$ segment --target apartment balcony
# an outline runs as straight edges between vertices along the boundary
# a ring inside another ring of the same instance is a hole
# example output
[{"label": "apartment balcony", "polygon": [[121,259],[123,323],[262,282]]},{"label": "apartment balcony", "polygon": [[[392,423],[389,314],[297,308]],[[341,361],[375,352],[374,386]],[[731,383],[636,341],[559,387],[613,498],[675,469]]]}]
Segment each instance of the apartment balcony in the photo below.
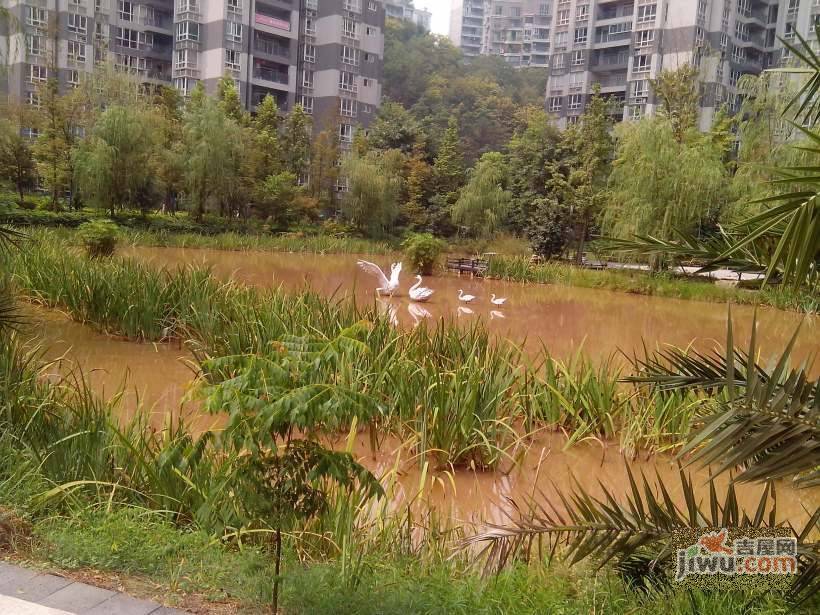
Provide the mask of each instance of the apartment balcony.
[{"label": "apartment balcony", "polygon": [[279,59],[283,59],[289,63],[291,54],[290,47],[275,41],[267,40],[257,36],[254,40],[253,48],[255,55],[263,55]]},{"label": "apartment balcony", "polygon": [[596,34],[595,41],[595,45],[599,47],[610,47],[627,46],[631,45],[633,31],[626,31],[625,32],[598,34]]},{"label": "apartment balcony", "polygon": [[735,38],[734,41],[737,46],[741,48],[756,48],[762,50],[767,47],[765,38],[762,36],[749,35],[741,37]]},{"label": "apartment balcony", "polygon": [[286,89],[290,82],[288,71],[255,63],[252,74],[254,79],[263,82],[263,85],[272,86],[284,86]]},{"label": "apartment balcony", "polygon": [[169,15],[156,15],[152,16],[143,16],[137,22],[144,26],[145,31],[154,31],[169,35],[173,35],[173,18]]}]

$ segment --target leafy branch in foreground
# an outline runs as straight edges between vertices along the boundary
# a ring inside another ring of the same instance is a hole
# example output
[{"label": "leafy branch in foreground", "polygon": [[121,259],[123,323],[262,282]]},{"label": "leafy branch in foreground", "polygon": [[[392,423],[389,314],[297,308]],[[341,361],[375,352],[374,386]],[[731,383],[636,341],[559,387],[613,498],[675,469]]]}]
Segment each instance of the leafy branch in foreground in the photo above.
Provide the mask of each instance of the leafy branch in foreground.
[{"label": "leafy branch in foreground", "polygon": [[626,381],[657,387],[662,391],[692,390],[710,399],[711,414],[702,417],[700,427],[693,432],[680,455],[692,454],[689,463],[719,464],[716,475],[741,465],[743,469],[736,479],[742,481],[760,481],[793,476],[797,487],[820,486],[820,380],[811,380],[807,367],[790,368],[791,353],[800,332],[798,328],[773,369],[767,370],[755,361],[757,354],[757,318],[753,320],[749,348],[745,352],[734,348],[732,323],[730,314],[725,355],[715,352],[710,354],[673,348],[636,362],[641,372]]},{"label": "leafy branch in foreground", "polygon": [[[700,419],[701,427],[693,432],[682,454],[693,453],[692,460],[721,466],[710,474],[708,503],[704,506],[698,500],[691,478],[680,472],[684,508],[678,508],[660,477],[655,491],[644,475],[640,488],[627,465],[630,488],[624,503],[618,502],[612,492],[601,485],[603,498],[596,498],[578,484],[569,493],[557,492],[557,500],[541,495],[541,502],[530,501],[526,511],[518,507],[508,526],[491,525],[487,531],[463,541],[463,548],[480,546],[480,557],[486,558],[486,570],[498,572],[515,560],[531,558],[535,551],[543,559],[545,547],[551,556],[562,546],[570,565],[594,556],[602,566],[613,560],[621,574],[644,585],[668,581],[675,552],[671,545],[674,532],[686,528],[777,528],[773,478],[795,476],[798,487],[820,484],[820,383],[810,380],[806,369],[789,369],[790,356],[799,332],[799,327],[773,369],[767,371],[754,360],[757,354],[755,317],[748,351],[735,350],[730,313],[726,356],[673,349],[635,361],[641,372],[626,381],[655,387],[660,393],[687,389],[703,395],[713,413]],[[798,541],[798,575],[791,586],[789,598],[800,602],[820,591],[820,542],[810,542],[820,530],[820,507],[801,531],[790,528]],[[718,496],[715,476],[742,465],[738,480],[766,482],[754,515],[739,508],[734,480],[730,481],[722,498]]]},{"label": "leafy branch in foreground", "polygon": [[[540,501],[530,500],[526,509],[515,506],[508,525],[489,525],[487,530],[461,542],[462,549],[479,547],[478,558],[485,560],[485,573],[497,573],[516,561],[553,557],[561,548],[569,566],[590,558],[596,560],[599,568],[613,561],[618,571],[638,586],[663,585],[672,580],[675,563],[674,534],[676,530],[720,527],[761,529],[780,527],[776,519],[776,496],[773,484],[766,483],[753,515],[740,508],[734,484],[730,483],[720,497],[713,478],[709,483],[709,496],[705,504],[699,502],[691,477],[680,471],[680,483],[684,506],[678,508],[659,475],[655,489],[644,475],[638,483],[627,465],[630,488],[624,503],[618,502],[613,492],[601,484],[602,498],[595,497],[577,483],[569,494],[558,491],[554,500],[541,493]],[[820,528],[820,508],[800,532],[789,526],[798,543],[798,573],[791,587],[790,598],[797,601],[805,600],[820,589],[820,543],[808,541],[814,531]]]}]

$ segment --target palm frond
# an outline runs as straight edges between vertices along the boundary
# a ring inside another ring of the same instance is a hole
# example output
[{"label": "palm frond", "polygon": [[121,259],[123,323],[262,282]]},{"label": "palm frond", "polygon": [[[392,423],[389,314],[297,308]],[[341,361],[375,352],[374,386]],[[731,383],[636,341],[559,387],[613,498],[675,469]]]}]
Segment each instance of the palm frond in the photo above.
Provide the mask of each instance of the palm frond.
[{"label": "palm frond", "polygon": [[[813,49],[811,45],[799,32],[794,31],[797,41],[794,43],[788,40],[780,39],[785,48],[804,65],[797,69],[776,69],[771,72],[792,73],[798,73],[809,77],[786,107],[785,113],[790,113],[799,121],[813,126],[820,118],[820,66],[820,57]],[[820,23],[815,28],[815,35],[820,37]]]},{"label": "palm frond", "polygon": [[[487,530],[460,542],[460,549],[477,550],[477,561],[483,561],[485,574],[495,574],[517,561],[550,560],[560,553],[569,565],[593,558],[600,568],[611,561],[633,586],[654,586],[666,584],[671,580],[675,556],[674,535],[679,530],[723,527],[759,529],[781,527],[776,518],[776,495],[773,485],[766,483],[753,513],[740,508],[733,482],[721,494],[712,478],[709,484],[709,495],[705,502],[700,501],[692,480],[682,469],[679,473],[683,504],[678,507],[659,475],[654,485],[643,474],[638,482],[627,465],[629,488],[623,501],[618,501],[613,492],[600,485],[602,497],[595,497],[577,483],[568,494],[556,489],[553,498],[542,493],[522,508],[515,503],[507,525],[488,524]],[[800,572],[791,588],[792,600],[801,600],[820,589],[817,577],[820,561],[820,545],[808,541],[820,518],[820,510],[800,532],[789,528],[798,542],[800,557]]]},{"label": "palm frond", "polygon": [[804,487],[820,485],[820,380],[811,380],[807,366],[790,368],[792,350],[800,332],[799,326],[774,367],[768,370],[756,362],[757,350],[756,334],[757,318],[753,323],[749,348],[745,351],[734,348],[732,323],[730,314],[725,352],[704,353],[676,348],[664,350],[634,362],[640,372],[625,381],[656,387],[663,391],[694,390],[709,398],[710,414],[701,417],[699,428],[694,430],[680,455],[691,455],[688,463],[718,464],[717,474],[739,467],[744,468],[736,478],[740,481],[754,481],[793,477],[797,486]]}]

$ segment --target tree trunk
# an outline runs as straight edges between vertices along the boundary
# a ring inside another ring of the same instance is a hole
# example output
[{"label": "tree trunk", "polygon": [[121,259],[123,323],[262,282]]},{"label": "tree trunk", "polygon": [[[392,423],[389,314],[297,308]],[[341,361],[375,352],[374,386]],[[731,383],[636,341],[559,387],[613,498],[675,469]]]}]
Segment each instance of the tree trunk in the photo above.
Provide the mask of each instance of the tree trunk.
[{"label": "tree trunk", "polygon": [[23,183],[21,182],[17,182],[17,186],[19,198],[19,204],[21,208],[23,207],[24,203],[24,190]]},{"label": "tree trunk", "polygon": [[272,602],[273,611],[274,615],[278,614],[279,589],[280,579],[281,557],[281,528],[277,527],[275,537],[275,574],[273,587]]}]

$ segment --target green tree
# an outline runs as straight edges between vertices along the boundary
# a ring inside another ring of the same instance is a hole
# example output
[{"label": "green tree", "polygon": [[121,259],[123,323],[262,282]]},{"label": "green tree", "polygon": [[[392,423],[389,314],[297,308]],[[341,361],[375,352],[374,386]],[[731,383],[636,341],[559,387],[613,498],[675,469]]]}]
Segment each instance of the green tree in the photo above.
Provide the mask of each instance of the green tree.
[{"label": "green tree", "polygon": [[[383,490],[374,476],[346,453],[324,448],[319,440],[318,432],[329,424],[350,424],[355,418],[367,423],[377,410],[360,392],[326,380],[327,373],[357,360],[359,331],[351,327],[333,340],[302,338],[276,344],[268,355],[241,355],[210,360],[202,366],[210,385],[204,390],[206,410],[229,416],[219,441],[231,472],[224,484],[231,506],[239,516],[242,528],[270,532],[275,566],[273,585],[273,612],[277,614],[284,533],[327,510],[332,488],[341,489],[341,497],[351,497],[354,493],[364,501],[383,495]],[[293,343],[298,352],[280,352]],[[221,378],[219,374],[231,374],[230,378]]]},{"label": "green tree", "polygon": [[700,94],[698,80],[698,69],[691,64],[685,64],[676,69],[665,69],[661,71],[656,79],[651,79],[650,84],[654,93],[660,101],[660,112],[670,123],[674,137],[678,143],[682,143],[686,137],[687,133],[697,127],[700,103]]},{"label": "green tree", "polygon": [[335,214],[336,206],[336,191],[340,176],[340,170],[338,164],[340,157],[340,146],[338,130],[334,128],[320,131],[315,137],[312,143],[308,169],[309,173],[308,193],[319,205],[323,209],[328,213]]},{"label": "green tree", "polygon": [[506,188],[508,177],[508,167],[503,155],[497,152],[484,154],[471,172],[470,179],[453,208],[452,216],[455,222],[467,228],[472,236],[487,237],[493,235],[501,225],[504,217],[508,212],[511,200],[511,194]]},{"label": "green tree", "polygon": [[242,134],[240,127],[224,114],[217,101],[209,97],[205,96],[196,102],[192,100],[184,117],[183,130],[183,150],[186,162],[185,184],[187,194],[192,201],[196,218],[201,219],[208,208],[215,204],[223,211],[227,198],[234,192],[236,183],[241,182],[240,169]]},{"label": "green tree", "polygon": [[31,188],[36,182],[35,165],[29,143],[21,134],[21,124],[25,122],[26,110],[20,105],[9,105],[4,110],[4,116],[0,121],[0,178],[9,181],[14,187],[17,192],[20,205],[24,203],[25,191]]},{"label": "green tree", "polygon": [[152,170],[152,162],[157,150],[158,141],[155,129],[156,115],[143,108],[133,107],[111,106],[99,117],[89,138],[81,144],[76,157],[76,171],[78,183],[84,196],[99,208],[106,208],[113,214],[116,208],[136,206],[144,209],[155,186]]},{"label": "green tree", "polygon": [[72,121],[74,109],[68,107],[68,98],[59,96],[59,84],[56,76],[52,76],[38,89],[37,94],[40,100],[40,111],[36,123],[39,135],[33,149],[37,165],[38,174],[44,187],[51,193],[50,209],[55,210],[59,209],[59,200],[65,192],[71,190],[74,175],[72,155],[76,140],[76,130],[78,126]]},{"label": "green tree", "polygon": [[298,177],[305,177],[310,163],[311,149],[311,118],[305,112],[301,105],[296,105],[287,118],[282,136],[281,150],[284,168]]},{"label": "green tree", "polygon": [[433,169],[427,161],[421,148],[417,146],[411,155],[406,160],[404,172],[404,198],[401,213],[404,223],[414,230],[430,229],[431,222],[429,211],[429,200],[432,194],[432,185]]},{"label": "green tree", "polygon": [[229,118],[241,125],[246,121],[246,115],[241,103],[238,90],[233,79],[227,77],[223,77],[219,79],[217,86],[217,97],[222,112]]},{"label": "green tree", "polygon": [[531,213],[526,231],[533,253],[545,259],[549,259],[561,256],[564,252],[568,243],[572,229],[572,212],[567,204],[554,198],[541,197],[536,199],[532,205],[533,209]]},{"label": "green tree", "polygon": [[406,154],[410,154],[427,141],[420,124],[411,113],[399,103],[391,102],[385,102],[380,108],[376,119],[369,129],[369,141],[374,148],[384,150],[397,149]]},{"label": "green tree", "polygon": [[699,136],[679,142],[671,123],[663,118],[650,118],[635,122],[628,123],[618,127],[618,141],[610,184],[611,199],[603,214],[604,233],[612,237],[632,239],[636,236],[650,236],[665,240],[671,238],[677,230],[697,235],[712,226],[730,197],[729,185],[720,147],[707,137]]},{"label": "green tree", "polygon": [[548,178],[547,163],[554,160],[557,155],[561,134],[551,123],[545,111],[539,108],[525,108],[520,114],[521,127],[512,138],[508,147],[509,153],[510,189],[512,196],[510,217],[511,231],[520,232],[526,229],[531,215],[535,208],[535,202],[546,197],[546,186]]},{"label": "green tree", "polygon": [[401,169],[404,163],[404,157],[399,150],[390,150],[386,152],[374,152],[363,157],[353,154],[345,158],[342,168],[342,172],[348,183],[348,190],[342,201],[342,212],[345,218],[361,232],[370,237],[380,237],[390,232],[393,228],[399,212],[398,201],[401,188]]},{"label": "green tree", "polygon": [[584,247],[592,226],[599,215],[608,197],[607,188],[613,151],[608,103],[600,94],[600,87],[596,84],[590,101],[576,128],[567,131],[564,136],[566,144],[565,150],[570,153],[569,172],[567,176],[565,200],[570,206],[576,242],[576,260],[579,265],[583,259]]}]

